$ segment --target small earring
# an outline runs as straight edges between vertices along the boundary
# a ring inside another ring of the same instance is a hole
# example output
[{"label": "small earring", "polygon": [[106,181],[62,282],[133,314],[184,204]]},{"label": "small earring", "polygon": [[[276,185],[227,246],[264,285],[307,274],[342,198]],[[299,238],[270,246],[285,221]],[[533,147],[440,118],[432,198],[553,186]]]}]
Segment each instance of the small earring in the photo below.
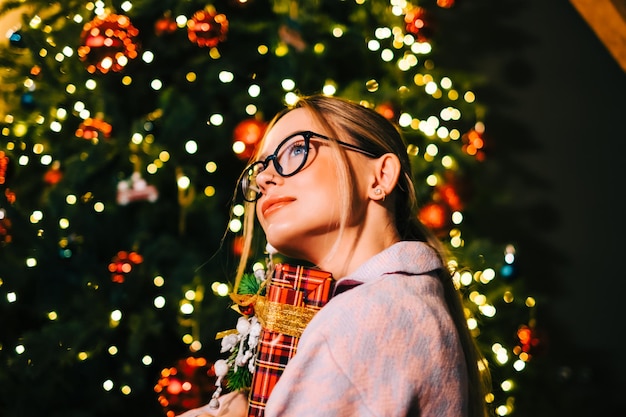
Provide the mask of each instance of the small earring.
[{"label": "small earring", "polygon": [[374,191],[375,194],[379,196],[380,195],[382,194],[382,201],[385,201],[385,198],[386,196],[383,190],[379,188],[376,188]]}]

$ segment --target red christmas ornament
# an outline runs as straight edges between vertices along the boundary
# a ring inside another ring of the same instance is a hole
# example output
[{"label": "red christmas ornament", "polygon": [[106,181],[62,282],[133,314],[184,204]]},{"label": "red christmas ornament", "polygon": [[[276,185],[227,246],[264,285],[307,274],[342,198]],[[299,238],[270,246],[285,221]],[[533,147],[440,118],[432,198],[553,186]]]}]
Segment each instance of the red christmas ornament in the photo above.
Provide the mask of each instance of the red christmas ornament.
[{"label": "red christmas ornament", "polygon": [[426,10],[420,7],[414,7],[407,11],[404,18],[406,31],[416,36],[418,41],[428,41],[431,37],[431,31]]},{"label": "red christmas ornament", "polygon": [[134,266],[143,263],[143,257],[136,252],[119,251],[112,259],[112,260],[108,267],[109,270],[112,274],[111,278],[114,283],[122,283],[125,281],[125,277],[131,272]]},{"label": "red christmas ornament", "polygon": [[9,160],[8,156],[3,152],[5,151],[0,151],[0,185],[5,184],[6,180],[6,175],[8,168]]},{"label": "red christmas ornament", "polygon": [[88,140],[97,140],[101,134],[106,138],[110,137],[112,130],[112,126],[101,119],[97,118],[87,118],[81,123],[76,131],[75,136]]},{"label": "red christmas ornament", "polygon": [[251,118],[242,121],[234,128],[233,135],[233,148],[239,159],[248,160],[253,153],[256,146],[262,138],[267,127],[267,123],[263,121]]},{"label": "red christmas ornament", "polygon": [[464,204],[455,187],[451,184],[445,184],[438,186],[435,192],[437,194],[437,198],[441,200],[453,211],[460,211],[464,208]]},{"label": "red christmas ornament", "polygon": [[8,188],[6,189],[5,190],[5,197],[8,203],[13,204],[16,200],[16,195],[13,191]]},{"label": "red christmas ornament", "polygon": [[158,400],[160,404],[164,409],[167,417],[173,417],[191,409],[196,408],[208,403],[215,388],[216,378],[212,363],[203,358],[187,357],[189,358],[179,360],[175,366],[163,369],[154,390],[158,395]]},{"label": "red christmas ornament", "polygon": [[39,76],[41,73],[41,67],[37,65],[36,65],[32,67],[30,71],[30,74],[35,77]]},{"label": "red christmas ornament", "polygon": [[217,13],[213,6],[208,6],[204,9],[196,12],[187,24],[188,30],[188,39],[194,43],[201,47],[214,47],[225,40],[228,32],[229,22],[224,14]]},{"label": "red christmas ornament", "polygon": [[155,22],[154,30],[156,35],[160,36],[174,33],[177,30],[178,26],[175,20],[171,16],[171,12],[166,12],[162,17]]},{"label": "red christmas ornament", "polygon": [[44,175],[43,181],[51,185],[54,185],[60,182],[63,177],[63,174],[60,168],[60,161],[55,161],[50,168]]},{"label": "red christmas ornament", "polygon": [[128,62],[138,56],[138,45],[137,36],[139,32],[132,24],[127,16],[111,14],[104,17],[99,16],[84,25],[81,35],[81,46],[77,49],[80,60],[86,65],[87,72],[92,73],[98,71],[105,73],[112,71],[117,72],[122,70]]},{"label": "red christmas ornament", "polygon": [[442,8],[450,8],[454,6],[455,2],[455,0],[437,0],[437,5]]},{"label": "red christmas ornament", "polygon": [[238,236],[234,238],[232,246],[233,253],[238,256],[242,255],[244,243],[244,239],[242,236]]},{"label": "red christmas ornament", "polygon": [[382,103],[375,107],[376,111],[388,120],[392,121],[395,120],[396,116],[396,111],[391,103]]},{"label": "red christmas ornament", "polygon": [[522,351],[523,352],[529,355],[536,353],[537,349],[540,344],[540,340],[535,329],[527,325],[522,325],[518,328],[517,335],[519,342],[518,348],[515,353],[519,355]]},{"label": "red christmas ornament", "polygon": [[462,150],[469,155],[473,156],[479,161],[484,161],[485,157],[485,152],[481,149],[484,147],[484,143],[483,134],[475,129],[471,129],[461,137],[463,143]]},{"label": "red christmas ornament", "polygon": [[11,242],[12,238],[10,234],[11,222],[6,216],[6,211],[0,208],[0,244],[7,244]]},{"label": "red christmas ornament", "polygon": [[449,209],[443,204],[436,202],[431,202],[421,207],[418,214],[419,220],[427,227],[437,232],[442,232],[449,223],[450,215]]}]

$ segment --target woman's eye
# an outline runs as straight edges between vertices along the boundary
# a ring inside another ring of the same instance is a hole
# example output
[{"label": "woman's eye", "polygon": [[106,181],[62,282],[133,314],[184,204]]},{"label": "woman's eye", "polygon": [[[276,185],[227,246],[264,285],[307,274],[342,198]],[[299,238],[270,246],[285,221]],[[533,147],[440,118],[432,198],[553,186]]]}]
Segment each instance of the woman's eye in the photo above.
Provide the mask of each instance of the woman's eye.
[{"label": "woman's eye", "polygon": [[294,156],[298,156],[303,154],[306,150],[306,145],[304,141],[300,142],[297,142],[291,145],[289,151],[289,155]]}]

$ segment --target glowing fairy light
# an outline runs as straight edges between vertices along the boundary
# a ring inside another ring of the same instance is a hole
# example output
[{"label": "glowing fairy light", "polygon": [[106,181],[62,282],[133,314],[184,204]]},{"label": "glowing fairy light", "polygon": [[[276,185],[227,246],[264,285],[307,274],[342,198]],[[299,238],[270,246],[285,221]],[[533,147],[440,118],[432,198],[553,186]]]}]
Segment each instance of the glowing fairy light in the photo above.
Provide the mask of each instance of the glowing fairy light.
[{"label": "glowing fairy light", "polygon": [[216,293],[220,296],[225,297],[229,294],[230,291],[228,285],[223,283],[220,283],[220,285],[218,285]]},{"label": "glowing fairy light", "polygon": [[295,87],[295,81],[292,79],[283,79],[281,82],[281,87],[282,87],[284,91],[292,91]]},{"label": "glowing fairy light", "polygon": [[193,305],[190,303],[186,301],[183,301],[180,306],[180,310],[182,314],[188,315],[193,313],[194,309]]},{"label": "glowing fairy light", "polygon": [[219,80],[223,83],[229,83],[233,81],[234,79],[234,75],[232,72],[226,71],[221,71],[218,76]]},{"label": "glowing fairy light", "polygon": [[195,154],[198,150],[198,146],[197,142],[193,140],[190,140],[185,143],[185,150],[190,154]]},{"label": "glowing fairy light", "polygon": [[162,296],[157,296],[153,301],[154,306],[158,309],[162,309],[165,305],[166,303],[166,299]]},{"label": "glowing fairy light", "polygon": [[255,98],[259,96],[261,92],[261,90],[260,86],[256,84],[251,84],[248,89],[248,93],[250,96],[251,97]]},{"label": "glowing fairy light", "polygon": [[229,230],[234,233],[238,233],[242,228],[242,224],[241,220],[237,219],[232,219],[229,223]]},{"label": "glowing fairy light", "polygon": [[209,122],[210,124],[215,126],[219,126],[223,123],[224,119],[222,115],[220,114],[214,114],[209,117]]}]

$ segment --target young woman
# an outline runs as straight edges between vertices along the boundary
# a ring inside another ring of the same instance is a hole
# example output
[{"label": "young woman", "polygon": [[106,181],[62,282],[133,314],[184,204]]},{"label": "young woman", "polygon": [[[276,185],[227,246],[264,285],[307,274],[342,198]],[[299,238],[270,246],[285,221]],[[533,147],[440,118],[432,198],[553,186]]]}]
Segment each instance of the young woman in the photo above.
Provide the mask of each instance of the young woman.
[{"label": "young woman", "polygon": [[[343,99],[317,95],[300,99],[296,105],[277,115],[270,125],[253,164],[243,172],[240,183],[246,200],[255,204],[255,214],[269,244],[288,257],[305,260],[332,274],[336,280],[334,296],[308,324],[299,342],[297,354],[292,358],[271,394],[265,410],[266,417],[396,416],[481,417],[486,415],[484,396],[488,385],[488,372],[479,370],[480,357],[466,324],[460,297],[452,281],[440,243],[417,219],[415,195],[406,147],[397,129],[374,110]],[[184,416],[213,415],[245,416],[247,404],[244,394],[232,393],[222,397],[220,410],[197,409]],[[250,240],[253,221],[250,217],[245,232]],[[240,269],[246,267],[245,250]]]}]

